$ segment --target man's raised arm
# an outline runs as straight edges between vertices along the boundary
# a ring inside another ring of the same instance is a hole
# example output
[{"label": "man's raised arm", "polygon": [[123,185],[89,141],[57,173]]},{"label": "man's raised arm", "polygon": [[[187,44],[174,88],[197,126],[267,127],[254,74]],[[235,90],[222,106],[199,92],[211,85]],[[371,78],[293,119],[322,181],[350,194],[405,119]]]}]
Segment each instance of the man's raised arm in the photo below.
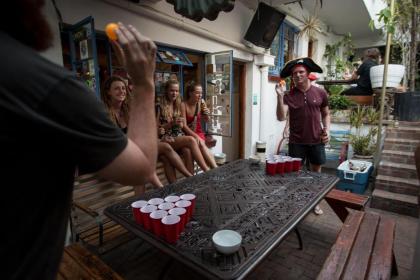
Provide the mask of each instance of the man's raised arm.
[{"label": "man's raised arm", "polygon": [[157,155],[157,143],[156,122],[154,114],[154,100],[155,96],[154,79],[156,48],[155,44],[148,38],[139,33],[135,28],[129,25],[126,27],[120,23],[117,31],[118,39],[118,44],[113,44],[114,48],[123,62],[125,63],[125,67],[132,80],[133,87],[128,130],[128,143],[125,149],[108,165],[97,173],[102,177],[124,184],[138,185],[143,183],[155,172]]}]

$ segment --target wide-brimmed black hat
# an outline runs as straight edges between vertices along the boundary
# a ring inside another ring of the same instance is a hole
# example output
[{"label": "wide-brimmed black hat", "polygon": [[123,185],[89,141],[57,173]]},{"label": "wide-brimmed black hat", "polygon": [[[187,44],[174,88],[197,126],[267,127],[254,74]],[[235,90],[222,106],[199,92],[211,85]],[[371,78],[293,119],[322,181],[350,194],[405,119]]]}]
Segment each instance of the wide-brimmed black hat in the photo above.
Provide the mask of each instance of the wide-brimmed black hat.
[{"label": "wide-brimmed black hat", "polygon": [[304,58],[300,58],[292,60],[286,63],[281,72],[280,75],[281,78],[285,78],[291,75],[292,73],[293,68],[297,65],[303,65],[307,68],[309,72],[312,72],[323,73],[323,71],[320,66],[317,65],[311,58],[307,57],[302,57]]}]

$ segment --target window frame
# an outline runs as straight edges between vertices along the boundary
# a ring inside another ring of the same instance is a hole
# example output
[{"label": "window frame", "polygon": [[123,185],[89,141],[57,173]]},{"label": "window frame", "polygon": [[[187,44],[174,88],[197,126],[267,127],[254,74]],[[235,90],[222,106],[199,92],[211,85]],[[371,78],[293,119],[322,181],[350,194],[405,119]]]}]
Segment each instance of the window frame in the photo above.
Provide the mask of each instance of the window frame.
[{"label": "window frame", "polygon": [[[288,22],[284,21],[279,28],[275,37],[278,39],[278,49],[276,54],[271,54],[276,56],[275,59],[275,66],[269,67],[269,78],[276,79],[280,78],[280,73],[285,63],[284,59],[285,49],[284,51],[285,43],[285,35],[286,37],[285,30],[291,30],[294,36],[293,41],[293,55],[295,54],[298,47],[298,38],[297,34],[299,29]],[[274,41],[271,45],[273,45]]]}]

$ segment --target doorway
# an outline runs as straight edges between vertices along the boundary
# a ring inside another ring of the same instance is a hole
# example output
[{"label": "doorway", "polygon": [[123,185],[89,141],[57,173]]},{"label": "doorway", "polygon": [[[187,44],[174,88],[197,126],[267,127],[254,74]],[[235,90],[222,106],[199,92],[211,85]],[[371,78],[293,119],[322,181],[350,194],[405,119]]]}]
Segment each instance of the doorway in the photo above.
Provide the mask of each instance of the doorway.
[{"label": "doorway", "polygon": [[223,151],[227,156],[226,160],[231,161],[244,158],[245,154],[245,126],[246,104],[246,90],[245,86],[246,76],[246,70],[245,63],[238,61],[233,60],[233,89],[232,100],[233,104],[232,133],[232,137],[223,137]]}]

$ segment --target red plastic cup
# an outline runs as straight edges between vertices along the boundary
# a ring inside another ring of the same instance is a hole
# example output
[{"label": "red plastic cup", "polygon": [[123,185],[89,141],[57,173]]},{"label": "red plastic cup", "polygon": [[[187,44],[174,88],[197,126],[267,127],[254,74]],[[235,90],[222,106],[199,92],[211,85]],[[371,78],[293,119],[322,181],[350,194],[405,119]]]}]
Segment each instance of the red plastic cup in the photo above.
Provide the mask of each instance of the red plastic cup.
[{"label": "red plastic cup", "polygon": [[165,201],[161,198],[153,198],[149,200],[148,203],[148,204],[158,206],[160,204],[164,202]]},{"label": "red plastic cup", "polygon": [[269,160],[268,162],[267,160],[266,167],[266,172],[267,174],[272,176],[276,174],[276,167],[277,165],[275,161]]},{"label": "red plastic cup", "polygon": [[136,201],[131,204],[133,215],[135,219],[138,224],[142,224],[141,214],[140,213],[140,209],[148,204],[148,202],[144,200],[139,200],[137,201]]},{"label": "red plastic cup", "polygon": [[292,161],[292,170],[296,172],[300,170],[301,169],[301,165],[302,159],[300,158],[293,158]]},{"label": "red plastic cup", "polygon": [[189,220],[192,216],[192,205],[191,201],[183,200],[181,200],[175,203],[175,205],[176,207],[185,208],[187,212],[187,223]]},{"label": "red plastic cup", "polygon": [[163,236],[163,225],[161,222],[162,218],[163,218],[168,215],[168,212],[165,210],[156,210],[150,213],[150,218],[152,226],[152,231],[155,235],[160,237]]},{"label": "red plastic cup", "polygon": [[170,195],[172,196],[168,196],[164,198],[165,203],[166,202],[170,202],[174,203],[180,200],[181,199],[180,197],[175,195]]},{"label": "red plastic cup", "polygon": [[170,243],[175,244],[178,239],[180,234],[181,218],[177,215],[168,215],[164,217],[163,217],[161,221],[163,226],[164,237],[167,242]]},{"label": "red plastic cup", "polygon": [[288,173],[292,172],[293,162],[291,158],[287,158],[289,159],[286,159],[285,164],[284,172],[287,173]]},{"label": "red plastic cup", "polygon": [[168,213],[171,215],[178,215],[181,219],[181,233],[185,227],[185,226],[187,222],[187,210],[184,208],[177,207],[169,210]]},{"label": "red plastic cup", "polygon": [[195,195],[191,193],[186,193],[188,194],[184,194],[179,197],[183,200],[186,200],[191,202],[191,211],[192,211],[191,215],[193,215],[194,214],[196,198],[196,195]]},{"label": "red plastic cup", "polygon": [[279,159],[278,161],[277,159],[276,166],[276,173],[279,174],[283,175],[284,174],[285,164],[285,160],[281,159]]},{"label": "red plastic cup", "polygon": [[153,205],[146,205],[140,209],[141,217],[143,224],[144,228],[151,231],[152,227],[150,216],[150,212],[151,213],[156,210],[157,210],[157,206]]},{"label": "red plastic cup", "polygon": [[166,210],[167,211],[175,207],[175,204],[171,202],[166,202],[162,203],[158,205],[158,209],[162,210]]}]

